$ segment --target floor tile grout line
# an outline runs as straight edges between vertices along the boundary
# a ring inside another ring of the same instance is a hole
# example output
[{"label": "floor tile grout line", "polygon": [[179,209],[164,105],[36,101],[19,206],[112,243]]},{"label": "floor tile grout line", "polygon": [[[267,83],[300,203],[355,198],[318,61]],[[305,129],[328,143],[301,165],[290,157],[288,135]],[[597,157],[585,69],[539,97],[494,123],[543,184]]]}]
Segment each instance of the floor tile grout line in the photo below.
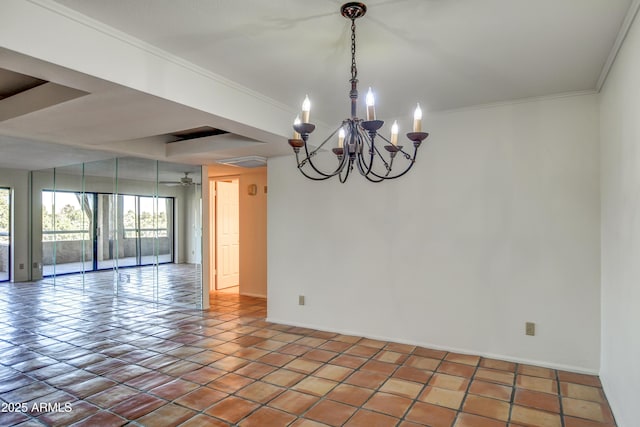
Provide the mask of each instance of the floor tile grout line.
[{"label": "floor tile grout line", "polygon": [[[424,392],[433,380],[434,375],[436,374],[438,369],[446,358],[449,352],[445,352],[442,356],[435,367],[429,378],[422,387],[420,391],[406,410],[401,418],[401,421],[410,421],[406,419],[406,417],[416,405],[419,402],[421,402],[420,397]],[[416,345],[416,349],[418,348]]]},{"label": "floor tile grout line", "polygon": [[464,405],[469,395],[469,391],[471,387],[472,383],[479,368],[480,364],[482,360],[482,356],[478,360],[478,364],[474,366],[474,371],[471,377],[468,378],[469,383],[468,383],[462,400],[460,404],[452,425],[455,425],[462,412],[463,414]]},{"label": "floor tile grout line", "polygon": [[563,403],[561,385],[559,377],[560,377],[558,370],[554,370],[557,386],[558,398],[560,415],[561,427],[565,427],[565,419]]},{"label": "floor tile grout line", "polygon": [[512,420],[512,415],[513,409],[515,405],[515,398],[517,390],[517,377],[520,364],[521,363],[515,363],[514,366],[515,368],[513,374],[512,391],[510,399],[510,404],[509,409],[508,420],[509,424]]},{"label": "floor tile grout line", "polygon": [[[160,367],[154,368],[149,372],[162,373],[171,377],[169,383],[179,380],[190,381],[182,377],[201,368],[211,366],[215,361],[207,363],[203,360],[189,360],[191,356],[211,350],[215,352],[215,347],[191,345],[195,342],[226,333],[231,333],[235,329],[243,331],[220,340],[224,344],[233,344],[241,346],[236,350],[223,353],[223,358],[230,357],[239,358],[244,361],[243,365],[223,369],[224,375],[233,374],[242,376],[253,384],[262,380],[266,375],[254,377],[248,372],[237,373],[242,369],[254,363],[261,363],[276,370],[283,369],[287,365],[276,366],[259,361],[260,357],[252,357],[248,354],[240,354],[242,350],[260,349],[255,347],[258,343],[242,345],[241,339],[252,335],[256,331],[269,330],[300,335],[294,340],[284,343],[284,347],[291,345],[304,345],[308,347],[304,353],[291,355],[292,359],[289,363],[295,360],[306,360],[319,364],[313,371],[300,374],[304,376],[264,402],[258,402],[257,410],[263,407],[269,407],[268,404],[286,391],[291,389],[305,378],[314,377],[323,378],[317,373],[343,354],[349,349],[361,344],[367,337],[360,337],[354,342],[349,342],[350,346],[341,351],[326,350],[335,353],[330,359],[317,359],[304,357],[340,335],[310,329],[305,331],[291,326],[265,323],[263,316],[249,317],[241,313],[256,312],[251,308],[243,307],[242,303],[229,300],[226,304],[233,309],[196,316],[191,310],[174,309],[166,310],[156,307],[151,310],[145,310],[145,316],[158,319],[167,313],[167,321],[160,324],[169,331],[173,325],[175,329],[186,335],[200,336],[196,341],[174,340],[175,336],[162,337],[163,332],[156,332],[146,335],[171,344],[165,348],[157,348],[159,355],[172,358],[173,361]],[[99,354],[104,356],[105,360],[87,365],[78,365],[73,367],[77,370],[83,370],[97,378],[105,379],[113,382],[118,385],[124,384],[131,379],[142,376],[142,374],[128,379],[117,379],[109,375],[120,368],[116,366],[102,371],[102,362],[107,368],[108,362],[118,360],[129,366],[146,366],[142,364],[127,362],[124,357],[133,350],[125,352],[115,351],[118,347],[130,345],[134,342],[129,339],[122,339],[113,333],[119,328],[127,330],[133,334],[137,335],[143,332],[139,327],[132,327],[132,314],[140,304],[136,303],[115,308],[125,316],[125,321],[112,321],[106,322],[104,327],[98,328],[107,332],[105,336],[110,343],[107,347],[93,346],[92,341],[85,345],[76,346],[72,343],[75,338],[74,334],[85,335],[91,334],[91,328],[79,328],[70,323],[71,319],[90,320],[83,307],[75,309],[70,305],[66,305],[62,315],[57,315],[55,319],[60,319],[65,328],[70,327],[69,331],[60,336],[44,331],[37,332],[38,335],[52,341],[76,348],[91,350],[88,354]],[[19,347],[35,354],[34,359],[38,357],[51,358],[55,361],[54,365],[61,364],[72,366],[69,362],[77,358],[68,358],[58,357],[57,353],[45,350],[52,344],[42,344],[43,340],[24,335],[24,339],[20,339]],[[407,366],[407,359],[413,355],[417,355],[417,346],[408,352],[400,352],[404,355],[402,361],[397,360],[389,365],[394,366],[391,372],[383,374],[384,378],[371,393],[365,403],[358,405],[347,404],[356,410],[345,422],[346,423],[370,400],[375,393],[381,392],[382,387],[390,380],[395,378],[399,380],[408,381],[412,380],[394,376],[401,367]],[[57,386],[47,380],[64,374],[48,377],[39,377],[47,366],[28,368],[23,371],[12,369],[10,375],[23,375],[28,378],[34,383],[44,384],[54,390],[66,393],[64,386]],[[448,352],[439,358],[435,370],[425,382],[416,382],[422,385],[417,395],[410,399],[411,403],[405,410],[400,420],[402,421],[419,400],[420,396],[446,360]],[[383,352],[389,351],[390,342],[383,342],[382,347],[372,346],[376,351],[363,358],[364,362],[357,367],[350,375],[358,371],[379,372],[375,370],[361,369],[370,362],[388,363],[379,359]],[[455,416],[459,417],[472,385],[481,367],[482,358],[479,358],[474,370]],[[509,419],[511,419],[517,391],[518,376],[526,374],[520,372],[521,365],[516,364],[512,384],[513,388],[510,398],[510,408]],[[43,315],[35,316],[30,323],[25,315],[21,315],[18,327],[25,333],[38,322],[44,322]],[[207,322],[211,319],[217,325],[224,325],[214,334],[197,333],[203,330],[193,329],[194,325],[198,324],[203,328],[208,328]],[[164,403],[161,407],[169,403],[174,403],[180,396],[169,399],[152,393],[153,387],[146,390],[134,389],[140,394],[159,397]],[[557,391],[555,395],[561,401],[562,394],[559,371],[554,369]],[[100,411],[108,410],[86,399],[104,391],[99,391],[83,398],[75,397],[77,399],[91,404]],[[183,370],[178,366],[173,369],[167,368],[182,363],[195,365],[191,370]],[[345,382],[349,377],[338,380],[327,378],[335,383],[334,389]],[[278,353],[281,347],[271,349],[261,349],[266,351],[265,355]],[[206,386],[216,380],[212,380],[204,384],[195,381],[196,390]],[[202,350],[193,354],[190,349],[183,353],[177,351],[181,349],[188,349],[192,347]],[[94,312],[107,315],[109,311],[101,306]],[[312,337],[326,341],[324,343],[308,341],[301,341]],[[564,408],[560,407],[559,415],[564,424]],[[546,378],[546,376],[525,372],[537,378]],[[329,391],[318,400],[328,400]],[[268,341],[272,337],[263,337],[261,342]],[[252,329],[253,324],[257,325],[262,322],[258,329]],[[56,321],[50,320],[46,325],[54,325]],[[44,313],[56,313],[52,308]],[[156,356],[151,356],[138,362],[143,362]],[[462,378],[467,378],[455,373],[451,375]],[[88,370],[88,368],[96,365],[96,370]],[[407,396],[400,394],[391,393],[395,396]],[[243,387],[230,394],[238,393]],[[295,419],[303,419],[301,414]],[[53,298],[45,298],[46,302]],[[36,376],[34,371],[40,371]],[[55,294],[60,295],[59,289]],[[138,424],[134,420],[131,424]],[[36,361],[33,366],[38,366]],[[215,403],[206,408],[211,408]]]}]

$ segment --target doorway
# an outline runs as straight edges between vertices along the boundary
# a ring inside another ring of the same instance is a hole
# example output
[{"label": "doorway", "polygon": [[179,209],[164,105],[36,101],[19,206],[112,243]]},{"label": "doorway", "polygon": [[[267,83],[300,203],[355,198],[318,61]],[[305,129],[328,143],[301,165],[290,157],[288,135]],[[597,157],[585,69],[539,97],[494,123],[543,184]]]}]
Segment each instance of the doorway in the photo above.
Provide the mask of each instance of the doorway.
[{"label": "doorway", "polygon": [[0,188],[0,282],[9,281],[11,277],[11,211],[11,192],[9,188]]},{"label": "doorway", "polygon": [[240,248],[239,226],[240,222],[239,199],[239,179],[234,177],[229,179],[217,179],[213,181],[211,202],[213,225],[212,229],[214,239],[212,239],[213,244],[212,257],[214,289],[218,291],[222,290],[238,292],[240,280],[239,262]]}]

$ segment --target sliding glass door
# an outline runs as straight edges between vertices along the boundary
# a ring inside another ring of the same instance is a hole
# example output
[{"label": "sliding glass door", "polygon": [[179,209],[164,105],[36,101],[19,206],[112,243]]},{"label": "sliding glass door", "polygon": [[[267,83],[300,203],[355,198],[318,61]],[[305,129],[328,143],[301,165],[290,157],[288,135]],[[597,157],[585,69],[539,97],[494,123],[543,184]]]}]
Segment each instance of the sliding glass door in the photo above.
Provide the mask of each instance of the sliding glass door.
[{"label": "sliding glass door", "polygon": [[112,214],[116,218],[115,222],[123,232],[119,233],[122,237],[118,243],[118,267],[150,265],[173,262],[173,198],[163,197],[154,197],[131,195],[118,195],[117,204],[112,207]]},{"label": "sliding glass door", "polygon": [[139,265],[147,265],[156,263],[165,263],[173,261],[173,219],[173,198],[161,197],[138,197],[137,227]]},{"label": "sliding glass door", "polygon": [[89,193],[72,193],[43,191],[43,252],[44,262],[43,275],[49,275],[107,269],[116,267],[129,267],[173,262],[173,198]]},{"label": "sliding glass door", "polygon": [[124,195],[42,191],[43,232],[43,275],[47,276],[105,269],[149,265],[173,262],[173,198]]},{"label": "sliding glass door", "polygon": [[122,238],[118,243],[118,267],[136,266],[141,264],[140,259],[140,249],[139,204],[139,197],[130,195],[120,195],[118,198],[119,206],[115,207],[117,219],[119,223],[119,228],[122,229]]},{"label": "sliding glass door", "polygon": [[6,188],[0,188],[0,282],[6,281],[10,280],[11,270],[10,244],[11,244],[10,234],[11,230],[11,206],[10,189]]},{"label": "sliding glass door", "polygon": [[42,231],[43,275],[48,276],[53,275],[91,271],[95,269],[93,260],[94,248],[94,195],[86,193],[55,191],[42,191]]}]

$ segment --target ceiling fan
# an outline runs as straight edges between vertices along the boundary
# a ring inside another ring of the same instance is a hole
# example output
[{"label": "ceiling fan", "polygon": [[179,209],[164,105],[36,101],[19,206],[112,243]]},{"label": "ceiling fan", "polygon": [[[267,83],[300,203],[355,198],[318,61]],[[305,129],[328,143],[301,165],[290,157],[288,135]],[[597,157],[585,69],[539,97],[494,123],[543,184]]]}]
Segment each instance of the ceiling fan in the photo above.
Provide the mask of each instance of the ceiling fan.
[{"label": "ceiling fan", "polygon": [[179,179],[181,180],[177,181],[160,181],[159,183],[163,185],[170,186],[184,186],[197,185],[189,175],[192,172],[184,172],[184,176]]}]

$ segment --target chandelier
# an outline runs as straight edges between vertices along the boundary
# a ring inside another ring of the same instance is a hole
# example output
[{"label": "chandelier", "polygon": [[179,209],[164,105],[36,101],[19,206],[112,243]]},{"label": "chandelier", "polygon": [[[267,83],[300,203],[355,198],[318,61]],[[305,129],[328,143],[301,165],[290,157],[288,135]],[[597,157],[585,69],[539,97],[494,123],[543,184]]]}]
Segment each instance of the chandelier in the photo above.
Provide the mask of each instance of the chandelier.
[{"label": "chandelier", "polygon": [[[355,20],[365,15],[367,8],[362,2],[348,2],[341,7],[341,14],[351,22],[351,88],[349,95],[351,102],[351,117],[344,120],[340,126],[315,148],[308,145],[309,136],[315,129],[315,125],[310,122],[310,102],[307,95],[302,105],[302,120],[298,115],[293,125],[294,133],[289,142],[296,156],[297,167],[304,176],[310,179],[319,181],[338,176],[340,182],[344,184],[355,167],[368,181],[377,182],[397,178],[406,174],[414,165],[418,149],[423,141],[428,137],[428,133],[421,131],[422,112],[418,103],[414,114],[413,131],[406,134],[413,146],[413,154],[407,153],[398,142],[398,125],[395,121],[391,127],[390,141],[378,132],[385,122],[376,119],[374,97],[370,87],[366,97],[366,120],[357,118],[356,111],[358,98],[356,56],[356,29]],[[337,160],[337,165],[334,170],[324,171],[314,162],[314,158],[330,140],[334,140],[337,133],[337,146],[331,149]],[[400,166],[394,170],[394,162],[401,162]],[[300,154],[302,148],[304,153]]]}]

